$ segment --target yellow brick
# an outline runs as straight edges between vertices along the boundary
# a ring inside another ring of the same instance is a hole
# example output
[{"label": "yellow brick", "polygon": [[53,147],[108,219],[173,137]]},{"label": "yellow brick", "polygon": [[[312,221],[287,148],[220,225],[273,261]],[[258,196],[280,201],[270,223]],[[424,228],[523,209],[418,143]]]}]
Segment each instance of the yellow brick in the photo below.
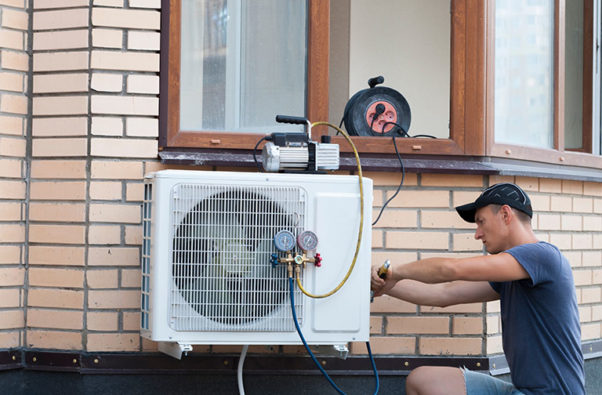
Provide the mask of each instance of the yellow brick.
[{"label": "yellow brick", "polygon": [[29,22],[29,17],[28,13],[24,10],[16,10],[8,8],[3,8],[2,13],[2,26],[7,28],[11,28],[19,30],[28,30]]},{"label": "yellow brick", "polygon": [[434,337],[421,337],[419,340],[419,350],[421,354],[428,355],[477,355],[481,354],[482,344],[481,338],[477,337],[473,338],[456,338]]},{"label": "yellow brick", "polygon": [[449,334],[449,319],[446,317],[390,317],[387,317],[386,332],[388,334]]},{"label": "yellow brick", "polygon": [[474,239],[474,233],[459,233],[457,234],[453,234],[452,239],[453,251],[482,251],[483,247],[482,241]]},{"label": "yellow brick", "polygon": [[[501,336],[489,336],[491,337],[487,337],[486,342],[487,342],[486,347],[486,352],[488,355],[495,354],[503,353],[503,349],[502,338]],[[493,364],[492,368],[495,368],[495,364]]]},{"label": "yellow brick", "polygon": [[592,249],[593,247],[593,238],[591,234],[581,234],[573,233],[572,236],[572,249]]},{"label": "yellow brick", "polygon": [[140,202],[143,200],[144,196],[144,184],[142,183],[127,183],[126,186],[126,200],[129,201],[136,201]]},{"label": "yellow brick", "polygon": [[22,346],[21,341],[21,331],[8,331],[4,332],[0,332],[0,346],[4,348],[17,348]]},{"label": "yellow brick", "polygon": [[583,219],[583,230],[586,231],[596,231],[601,232],[602,230],[602,217],[598,216],[584,216]]},{"label": "yellow brick", "polygon": [[21,289],[0,289],[0,308],[12,308],[21,307]]},{"label": "yellow brick", "polygon": [[96,179],[142,179],[143,175],[142,162],[134,161],[111,161],[93,160],[91,167],[91,178]]},{"label": "yellow brick", "polygon": [[49,265],[84,266],[84,247],[72,247],[62,246],[59,248],[51,246],[30,246],[29,259],[30,264]]},{"label": "yellow brick", "polygon": [[126,133],[128,136],[149,137],[157,137],[159,131],[158,122],[157,118],[128,117],[126,117]]},{"label": "yellow brick", "polygon": [[372,256],[372,261],[375,265],[377,263],[382,263],[387,259],[394,263],[397,262],[411,262],[417,260],[417,254],[414,252],[404,252],[382,251],[374,251],[373,249]]},{"label": "yellow brick", "polygon": [[31,177],[35,179],[85,179],[86,175],[86,162],[82,160],[33,160],[31,164]]},{"label": "yellow brick", "polygon": [[[120,244],[121,236],[121,230],[120,226],[104,225],[91,225],[89,228],[89,234],[88,236],[89,244]],[[126,230],[126,244],[127,242],[127,228]],[[135,244],[133,243],[127,243],[130,244]]]},{"label": "yellow brick", "polygon": [[123,31],[118,29],[114,29],[94,28],[92,31],[92,41],[94,47],[113,48],[121,49],[123,41]]},{"label": "yellow brick", "polygon": [[383,317],[381,316],[371,316],[370,319],[370,333],[371,335],[378,334],[383,334]]},{"label": "yellow brick", "polygon": [[600,286],[595,286],[593,287],[581,288],[581,297],[579,301],[580,304],[594,303],[598,303],[602,301],[601,289]]},{"label": "yellow brick", "polygon": [[[371,336],[370,342],[372,353],[376,355],[402,355],[415,354],[416,340],[414,337],[381,336]],[[366,346],[362,343],[352,343],[351,352],[354,354],[367,354]]]},{"label": "yellow brick", "polygon": [[532,193],[531,192],[530,197],[534,211],[549,211],[550,209],[550,196],[546,195],[536,194]]},{"label": "yellow brick", "polygon": [[19,50],[25,50],[24,37],[23,32],[13,30],[3,29],[0,32],[0,47],[5,48]]},{"label": "yellow brick", "polygon": [[0,240],[5,243],[21,243],[25,241],[25,229],[24,225],[20,224],[6,224],[0,223]]},{"label": "yellow brick", "polygon": [[98,309],[114,309],[129,308],[133,309],[140,308],[140,291],[121,290],[117,291],[102,290],[102,291],[92,290],[94,291],[88,291],[88,307]]},{"label": "yellow brick", "polygon": [[158,145],[156,140],[138,139],[121,139],[99,138],[92,138],[91,153],[94,156],[136,158],[148,158],[157,156]]},{"label": "yellow brick", "polygon": [[92,105],[91,109],[93,114],[135,115],[142,116],[146,115],[151,116],[158,116],[158,99],[154,97],[138,96],[120,96],[92,95]]},{"label": "yellow brick", "polygon": [[161,1],[159,0],[130,0],[129,3],[130,7],[141,8],[149,8],[160,9],[161,7]]},{"label": "yellow brick", "polygon": [[86,70],[89,68],[88,56],[89,52],[87,51],[70,51],[66,52],[53,52],[45,53],[47,52],[35,53],[33,56],[33,72],[54,71]]},{"label": "yellow brick", "polygon": [[589,285],[593,284],[592,283],[592,274],[593,274],[591,270],[587,270],[581,269],[583,270],[574,270],[573,273],[574,281],[576,286]]},{"label": "yellow brick", "polygon": [[82,309],[83,307],[84,296],[83,291],[79,291],[59,289],[29,289],[28,296],[28,306],[39,307],[69,308],[76,309]]},{"label": "yellow brick", "polygon": [[602,183],[600,182],[584,182],[584,195],[597,196],[602,196]]},{"label": "yellow brick", "polygon": [[[433,191],[425,190],[415,191],[403,190],[389,203],[389,207],[409,207],[424,208],[442,207],[449,208],[449,191]],[[394,194],[392,192],[387,192],[387,199]]]},{"label": "yellow brick", "polygon": [[29,58],[27,53],[2,50],[0,53],[1,65],[3,69],[8,70],[14,70],[26,72],[29,68]]},{"label": "yellow brick", "polygon": [[25,183],[21,181],[8,181],[0,180],[0,199],[25,199]]},{"label": "yellow brick", "polygon": [[22,95],[14,94],[0,94],[0,110],[5,113],[18,114],[23,115],[27,114],[27,97]]},{"label": "yellow brick", "polygon": [[92,90],[99,92],[121,92],[123,88],[123,78],[121,74],[97,73],[92,73],[91,86]]},{"label": "yellow brick", "polygon": [[387,295],[382,295],[384,296],[375,297],[373,302],[370,307],[372,313],[416,313],[417,309],[417,306],[413,304]]},{"label": "yellow brick", "polygon": [[540,230],[561,230],[561,216],[558,214],[538,214],[537,229]]},{"label": "yellow brick", "polygon": [[593,211],[593,200],[592,198],[588,198],[574,197],[573,200],[573,211],[575,212],[586,213],[592,213]]},{"label": "yellow brick", "polygon": [[125,228],[125,243],[128,245],[138,245],[142,244],[142,227],[138,226],[132,226],[126,225]]},{"label": "yellow brick", "polygon": [[486,316],[486,324],[487,334],[494,334],[501,333],[501,323],[499,315],[491,315],[491,314]]},{"label": "yellow brick", "polygon": [[88,23],[89,13],[87,8],[81,8],[77,9],[70,9],[47,11],[37,11],[33,13],[33,26],[34,30],[41,30],[62,29],[84,27],[88,28]]},{"label": "yellow brick", "polygon": [[[153,94],[159,94],[159,77],[154,75],[129,75],[127,78],[127,92],[130,93]],[[148,35],[147,34],[159,36],[159,33],[139,32],[137,33],[143,35],[141,34]],[[128,38],[131,42],[133,32],[129,32]]]},{"label": "yellow brick", "polygon": [[89,269],[86,273],[87,285],[91,288],[117,288],[118,284],[118,270],[93,270]]},{"label": "yellow brick", "polygon": [[453,317],[452,326],[453,324],[453,334],[455,335],[474,334],[478,335],[483,333],[483,319],[480,317]]},{"label": "yellow brick", "polygon": [[420,216],[421,220],[421,228],[458,229],[474,229],[475,225],[462,220],[455,210],[451,211],[431,210],[421,210]]},{"label": "yellow brick", "polygon": [[139,265],[140,261],[139,254],[139,249],[135,247],[90,247],[88,257],[88,265],[97,266],[130,266]]},{"label": "yellow brick", "polygon": [[477,175],[468,175],[446,174],[422,174],[420,186],[445,187],[475,187],[479,188],[483,187],[483,176]]},{"label": "yellow brick", "polygon": [[3,90],[11,91],[20,93],[24,93],[25,89],[24,82],[24,77],[21,73],[7,72],[0,72],[0,89]]},{"label": "yellow brick", "polygon": [[[9,268],[4,267],[0,269],[0,286],[22,286],[24,283],[24,269],[20,268],[21,267]],[[4,252],[1,248],[0,252]]]},{"label": "yellow brick", "polygon": [[572,201],[571,197],[565,196],[551,196],[551,200],[550,204],[551,208],[552,211],[567,212],[571,212],[572,210]]},{"label": "yellow brick", "polygon": [[84,73],[62,73],[58,74],[42,74],[34,75],[33,84],[33,93],[55,93],[78,92],[86,92],[88,89],[88,74]]},{"label": "yellow brick", "polygon": [[104,70],[140,71],[159,72],[159,55],[154,53],[132,52],[121,52],[101,50],[93,50],[91,56],[91,67],[95,69]]},{"label": "yellow brick", "polygon": [[558,193],[562,192],[562,185],[561,180],[555,179],[551,179],[541,178],[539,184],[539,191],[542,192],[554,193]]},{"label": "yellow brick", "polygon": [[590,340],[599,339],[601,336],[602,331],[602,327],[600,323],[591,323],[589,324],[585,324],[581,325],[581,336],[582,340]]},{"label": "yellow brick", "polygon": [[595,284],[602,284],[602,269],[597,269],[592,271],[592,283]]},{"label": "yellow brick", "polygon": [[79,49],[88,47],[88,29],[82,29],[78,30],[51,31],[45,32],[33,32],[33,50],[58,50]]},{"label": "yellow brick", "polygon": [[[412,210],[386,209],[381,216],[379,220],[374,226],[378,228],[384,227],[389,228],[389,227],[400,228],[415,228],[417,225],[417,210]],[[376,220],[380,210],[373,210],[373,219]]]},{"label": "yellow brick", "polygon": [[3,202],[0,201],[0,221],[18,221],[22,220],[23,216],[22,214],[23,208],[21,203]]},{"label": "yellow brick", "polygon": [[87,312],[87,329],[97,331],[118,331],[118,313],[114,312]]},{"label": "yellow brick", "polygon": [[75,330],[83,328],[83,312],[81,311],[50,310],[32,309],[28,309],[27,320],[27,326],[37,328],[68,329],[73,329]]},{"label": "yellow brick", "polygon": [[105,8],[94,8],[92,14],[92,22],[94,26],[119,27],[137,29],[160,30],[160,12],[152,10],[132,10]]},{"label": "yellow brick", "polygon": [[19,116],[12,116],[0,115],[0,128],[5,135],[12,135],[23,136],[23,118]]},{"label": "yellow brick", "polygon": [[123,330],[126,331],[138,331],[140,328],[140,313],[138,312],[123,312],[122,314]]},{"label": "yellow brick", "polygon": [[21,158],[25,157],[26,149],[26,140],[21,138],[5,137],[0,137],[0,156],[22,157]]},{"label": "yellow brick", "polygon": [[452,197],[453,201],[452,203],[452,207],[457,207],[457,206],[473,202],[478,198],[482,191],[478,190],[479,191],[452,191]]},{"label": "yellow brick", "polygon": [[104,334],[96,333],[89,333],[87,337],[87,351],[138,351],[140,347],[140,338],[138,334],[121,333],[108,333]]},{"label": "yellow brick", "polygon": [[81,270],[55,268],[47,269],[49,268],[31,267],[29,269],[29,285],[32,286],[49,287],[72,288],[83,288],[84,280],[84,272]]},{"label": "yellow brick", "polygon": [[386,234],[386,248],[393,248],[418,249],[440,249],[447,250],[449,246],[449,235],[445,232],[406,232],[388,231]]},{"label": "yellow brick", "polygon": [[29,216],[30,220],[37,221],[64,222],[84,222],[85,218],[85,205],[82,203],[54,203],[32,202],[29,209]]},{"label": "yellow brick", "polygon": [[51,96],[33,97],[33,116],[44,115],[71,115],[88,114],[88,97],[83,95],[81,96]]},{"label": "yellow brick", "polygon": [[139,288],[141,284],[141,273],[139,269],[121,269],[121,282],[120,286],[123,288]]},{"label": "yellow brick", "polygon": [[565,231],[578,231],[582,230],[582,216],[578,215],[561,215],[561,229]]},{"label": "yellow brick", "polygon": [[419,310],[423,313],[476,313],[480,313],[482,310],[482,303],[471,303],[467,304],[459,304],[441,308],[441,307],[424,306],[420,306]]},{"label": "yellow brick", "polygon": [[11,178],[23,178],[23,170],[24,162],[22,158],[16,159],[0,159],[0,177]]},{"label": "yellow brick", "polygon": [[66,8],[75,7],[81,7],[83,6],[88,7],[90,2],[89,0],[36,0],[33,5],[34,9],[38,10],[41,9]]},{"label": "yellow brick", "polygon": [[372,248],[382,248],[384,244],[383,243],[383,236],[384,232],[382,231],[375,230],[373,231],[372,232]]},{"label": "yellow brick", "polygon": [[24,324],[24,314],[23,310],[19,309],[20,310],[10,310],[0,311],[0,329],[8,329],[23,328]]},{"label": "yellow brick", "polygon": [[515,178],[515,183],[528,193],[532,191],[538,191],[539,189],[539,182],[538,178],[530,177],[524,177],[518,176],[516,177]]},{"label": "yellow brick", "polygon": [[74,244],[85,244],[85,226],[81,225],[41,225],[31,224],[29,227],[29,242],[38,243]]},{"label": "yellow brick", "polygon": [[93,135],[118,136],[123,136],[123,120],[119,117],[92,117],[92,122],[91,129]]},{"label": "yellow brick", "polygon": [[562,193],[569,194],[583,194],[583,182],[581,181],[567,180],[562,180]]},{"label": "yellow brick", "polygon": [[82,350],[82,337],[80,332],[55,331],[45,330],[27,330],[27,347],[46,349],[77,350]]},{"label": "yellow brick", "polygon": [[582,263],[582,254],[584,254],[588,252],[572,251],[563,251],[563,253],[569,262],[572,267],[578,267],[583,266]]},{"label": "yellow brick", "polygon": [[[9,245],[0,245],[0,264],[22,264],[22,246],[20,245],[15,246]],[[0,285],[2,285],[3,278],[2,277],[2,270],[0,270]]]},{"label": "yellow brick", "polygon": [[602,261],[602,250],[597,249],[599,250],[589,251],[585,251],[582,253],[583,261],[584,262],[583,266],[599,266]]},{"label": "yellow brick", "polygon": [[552,245],[553,244],[559,248],[561,250],[568,250],[572,249],[572,239],[570,234],[564,233],[552,233],[551,232],[549,241]]},{"label": "yellow brick", "polygon": [[121,200],[122,196],[122,186],[121,182],[90,182],[90,198],[97,200]]},{"label": "yellow brick", "polygon": [[141,217],[141,210],[140,205],[112,204],[90,204],[90,221],[97,222],[133,223],[140,223]]},{"label": "yellow brick", "polygon": [[86,196],[86,182],[57,182],[35,181],[31,183],[31,198],[35,200],[84,200]]}]

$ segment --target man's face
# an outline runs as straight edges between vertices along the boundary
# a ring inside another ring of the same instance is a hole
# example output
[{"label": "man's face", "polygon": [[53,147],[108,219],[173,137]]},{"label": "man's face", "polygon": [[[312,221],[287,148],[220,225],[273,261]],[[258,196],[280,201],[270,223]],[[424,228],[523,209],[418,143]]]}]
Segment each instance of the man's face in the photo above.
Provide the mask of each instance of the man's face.
[{"label": "man's face", "polygon": [[490,205],[478,209],[475,214],[475,222],[477,226],[474,238],[482,241],[485,246],[487,252],[491,254],[496,254],[507,249],[505,245],[508,239],[507,236],[507,227],[503,219],[502,210],[500,210],[496,213],[492,210],[492,206]]}]

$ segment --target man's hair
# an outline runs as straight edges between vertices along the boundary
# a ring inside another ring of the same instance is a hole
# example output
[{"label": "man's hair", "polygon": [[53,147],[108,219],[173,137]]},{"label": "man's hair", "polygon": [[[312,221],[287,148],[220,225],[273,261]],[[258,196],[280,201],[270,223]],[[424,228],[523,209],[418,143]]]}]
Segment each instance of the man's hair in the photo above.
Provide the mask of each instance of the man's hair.
[{"label": "man's hair", "polygon": [[[510,207],[513,212],[520,222],[531,225],[531,221],[533,219],[525,213],[521,211],[514,208]],[[503,205],[494,204],[490,204],[491,207],[494,214],[497,214],[500,210],[502,206]]]}]

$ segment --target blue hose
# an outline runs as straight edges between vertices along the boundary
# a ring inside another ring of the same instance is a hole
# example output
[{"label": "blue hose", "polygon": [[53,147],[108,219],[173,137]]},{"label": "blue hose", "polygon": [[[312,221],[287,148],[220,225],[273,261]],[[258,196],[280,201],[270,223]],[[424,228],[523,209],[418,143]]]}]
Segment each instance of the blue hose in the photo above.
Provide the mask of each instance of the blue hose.
[{"label": "blue hose", "polygon": [[[296,329],[308,353],[316,365],[331,385],[340,395],[346,395],[334,382],[320,364],[309,347],[301,331],[298,321],[295,309],[294,298],[294,286],[293,279],[289,276],[289,287],[291,304],[292,314]],[[376,388],[374,394],[375,395],[379,392],[379,378],[374,359],[370,347],[369,342],[366,342],[366,344],[373,370],[375,374],[376,380]]]}]

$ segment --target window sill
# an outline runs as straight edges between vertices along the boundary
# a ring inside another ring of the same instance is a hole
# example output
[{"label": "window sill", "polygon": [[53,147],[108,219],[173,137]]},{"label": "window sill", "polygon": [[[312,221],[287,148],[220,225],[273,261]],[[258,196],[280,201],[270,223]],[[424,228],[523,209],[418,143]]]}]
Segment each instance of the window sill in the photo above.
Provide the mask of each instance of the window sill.
[{"label": "window sill", "polygon": [[[506,159],[491,157],[461,156],[409,155],[402,155],[405,171],[413,173],[467,174],[515,176],[549,178],[596,182],[602,182],[602,171],[598,169],[563,165],[555,165],[531,161]],[[200,166],[254,168],[255,164],[252,153],[248,150],[171,150],[162,150],[159,154],[162,163],[169,164]],[[389,172],[400,171],[400,165],[396,155],[370,154],[361,154],[360,158],[363,170]],[[356,169],[355,158],[350,154],[343,153],[341,156],[340,169],[352,171]],[[258,151],[258,160],[261,161],[261,156]]]}]

